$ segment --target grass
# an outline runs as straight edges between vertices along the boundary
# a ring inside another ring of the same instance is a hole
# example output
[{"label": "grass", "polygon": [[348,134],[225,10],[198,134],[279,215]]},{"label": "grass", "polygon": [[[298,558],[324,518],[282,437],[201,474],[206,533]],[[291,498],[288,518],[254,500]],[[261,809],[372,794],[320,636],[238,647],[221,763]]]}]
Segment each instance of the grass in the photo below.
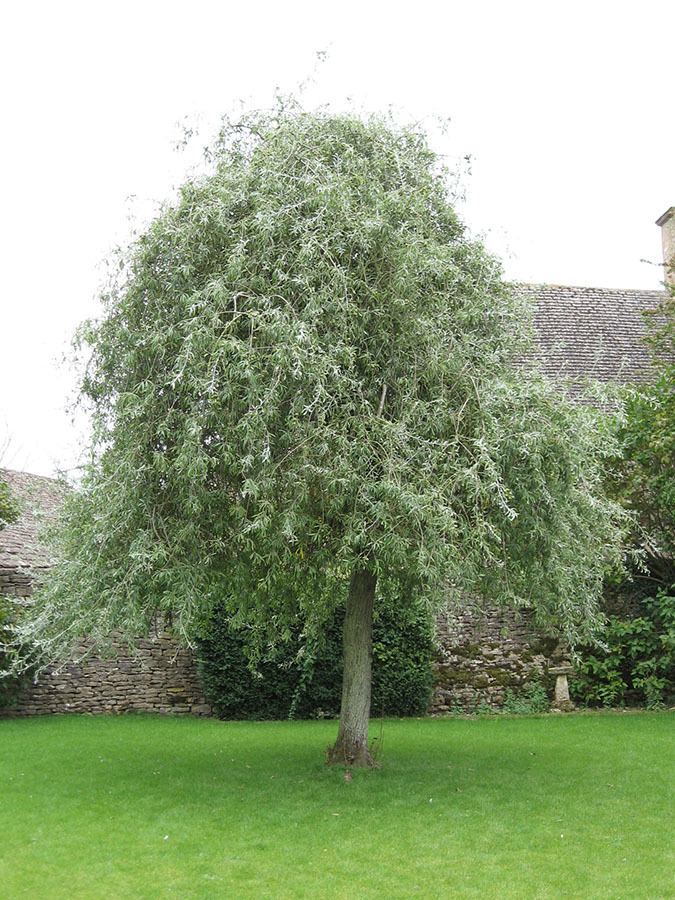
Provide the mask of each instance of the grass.
[{"label": "grass", "polygon": [[383,769],[355,773],[352,783],[344,782],[343,771],[323,765],[323,751],[334,736],[335,723],[239,723],[155,717],[58,717],[0,721],[0,897],[6,898],[324,898],[634,898],[674,898],[672,838],[672,713],[391,721],[384,723]]}]

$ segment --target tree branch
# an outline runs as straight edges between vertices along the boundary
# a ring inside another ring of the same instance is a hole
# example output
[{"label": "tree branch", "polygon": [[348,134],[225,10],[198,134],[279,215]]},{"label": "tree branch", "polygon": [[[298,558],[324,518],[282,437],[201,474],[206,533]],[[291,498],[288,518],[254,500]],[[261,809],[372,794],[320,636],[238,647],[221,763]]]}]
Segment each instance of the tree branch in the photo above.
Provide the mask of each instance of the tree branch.
[{"label": "tree branch", "polygon": [[386,398],[387,390],[387,383],[383,383],[382,389],[377,415],[379,417],[382,415]]}]

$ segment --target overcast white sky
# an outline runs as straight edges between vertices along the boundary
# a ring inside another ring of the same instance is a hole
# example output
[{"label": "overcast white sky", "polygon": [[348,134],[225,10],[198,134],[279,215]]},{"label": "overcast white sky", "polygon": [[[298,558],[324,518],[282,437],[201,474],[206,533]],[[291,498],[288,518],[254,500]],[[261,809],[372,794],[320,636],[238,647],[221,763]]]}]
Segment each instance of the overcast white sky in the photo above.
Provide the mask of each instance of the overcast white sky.
[{"label": "overcast white sky", "polygon": [[669,0],[558,2],[350,2],[198,2],[63,2],[6,4],[0,20],[0,70],[3,100],[1,253],[0,326],[0,449],[6,441],[3,465],[47,475],[76,466],[86,428],[73,424],[64,410],[75,385],[72,371],[59,362],[79,321],[97,313],[96,293],[103,276],[102,261],[130,231],[130,214],[142,222],[184,177],[192,158],[173,149],[182,119],[201,124],[204,144],[219,115],[241,98],[266,106],[276,86],[290,92],[312,71],[317,50],[329,52],[305,98],[310,105],[326,102],[344,106],[347,98],[370,111],[393,106],[403,118],[451,117],[450,131],[436,146],[452,160],[471,153],[473,161],[463,216],[502,258],[512,279],[584,285],[659,288],[662,277],[660,239],[654,220],[675,202],[674,52],[675,4]]}]

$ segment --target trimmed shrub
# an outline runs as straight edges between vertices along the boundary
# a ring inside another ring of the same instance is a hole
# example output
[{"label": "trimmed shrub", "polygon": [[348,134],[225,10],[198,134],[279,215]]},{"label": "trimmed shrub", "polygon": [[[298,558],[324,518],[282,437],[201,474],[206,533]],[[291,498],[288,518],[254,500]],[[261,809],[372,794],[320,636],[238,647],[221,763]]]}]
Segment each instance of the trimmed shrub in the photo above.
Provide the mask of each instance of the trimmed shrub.
[{"label": "trimmed shrub", "polygon": [[[427,611],[411,609],[406,611],[385,606],[380,612],[374,625],[373,646],[373,679],[371,708],[373,716],[408,716],[423,715],[427,712],[433,686],[433,666],[435,651],[435,632],[434,621]],[[342,676],[342,666],[340,665],[340,679]]]},{"label": "trimmed shrub", "polygon": [[[244,636],[230,627],[223,608],[215,608],[204,634],[199,640],[197,657],[205,695],[221,718],[238,719],[333,718],[339,714],[342,676],[342,622],[345,610],[339,610],[325,628],[320,644],[315,647],[303,646],[300,634],[296,633],[290,641],[273,652],[252,671],[246,657]],[[407,613],[382,606],[375,618],[373,633],[372,715],[403,716],[423,715],[428,708],[433,682],[434,631],[432,619],[426,611],[412,608]]]}]

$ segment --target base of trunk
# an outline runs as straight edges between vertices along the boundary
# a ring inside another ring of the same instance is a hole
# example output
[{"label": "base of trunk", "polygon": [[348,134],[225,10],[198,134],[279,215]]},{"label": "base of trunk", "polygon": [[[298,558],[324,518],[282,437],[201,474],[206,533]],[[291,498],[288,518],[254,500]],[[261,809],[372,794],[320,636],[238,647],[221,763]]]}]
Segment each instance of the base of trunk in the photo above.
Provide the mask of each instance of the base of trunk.
[{"label": "base of trunk", "polygon": [[336,743],[327,753],[327,763],[355,767],[375,767],[375,762],[368,748],[368,731],[371,701],[372,635],[373,611],[376,583],[376,576],[371,570],[358,568],[352,574],[348,592],[343,630],[343,678],[339,728]]},{"label": "base of trunk", "polygon": [[343,765],[352,768],[357,768],[361,767],[374,768],[379,766],[371,754],[366,743],[347,742],[343,740],[338,739],[335,745],[327,750],[327,763],[330,765]]}]

